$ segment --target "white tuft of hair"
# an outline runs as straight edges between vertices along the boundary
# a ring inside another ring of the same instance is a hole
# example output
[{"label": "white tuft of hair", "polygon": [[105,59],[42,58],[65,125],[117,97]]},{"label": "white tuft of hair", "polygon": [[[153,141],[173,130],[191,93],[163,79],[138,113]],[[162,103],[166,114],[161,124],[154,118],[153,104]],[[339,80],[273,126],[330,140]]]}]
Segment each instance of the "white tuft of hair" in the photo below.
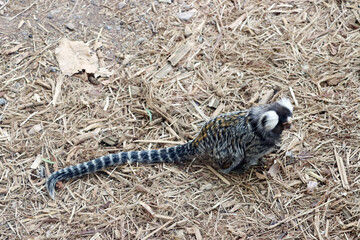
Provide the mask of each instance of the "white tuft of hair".
[{"label": "white tuft of hair", "polygon": [[289,109],[291,113],[292,111],[293,113],[293,107],[289,99],[287,98],[283,98],[279,100],[276,102],[283,106]]},{"label": "white tuft of hair", "polygon": [[267,118],[266,119],[264,126],[263,126],[266,131],[270,131],[274,129],[278,123],[279,122],[279,118],[278,114],[274,111],[267,111],[261,116],[259,124],[262,122],[263,118]]}]

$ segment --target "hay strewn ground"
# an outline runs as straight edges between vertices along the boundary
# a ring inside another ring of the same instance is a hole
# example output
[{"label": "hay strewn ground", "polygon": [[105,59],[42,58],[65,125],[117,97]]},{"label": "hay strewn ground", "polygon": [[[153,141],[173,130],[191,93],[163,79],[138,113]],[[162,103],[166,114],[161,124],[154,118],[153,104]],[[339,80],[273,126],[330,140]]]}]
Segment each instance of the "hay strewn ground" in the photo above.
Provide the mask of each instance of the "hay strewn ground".
[{"label": "hay strewn ground", "polygon": [[[127,1],[120,5],[115,1],[10,1],[0,7],[0,97],[8,101],[0,108],[0,239],[199,239],[357,239],[360,233],[360,147],[360,80],[360,5],[355,1],[194,1],[167,3],[155,1]],[[244,175],[225,175],[221,178],[207,167],[196,163],[180,165],[124,166],[63,183],[63,188],[56,191],[56,201],[50,199],[44,188],[44,180],[37,171],[43,165],[47,172],[114,152],[164,147],[187,141],[194,137],[202,121],[220,113],[247,108],[262,102],[273,101],[282,96],[289,96],[296,106],[294,128],[284,134],[281,150],[267,157],[270,164],[275,161],[281,167],[275,177],[270,176],[267,169],[256,168]],[[98,85],[82,77],[67,77],[59,84],[60,73],[54,52],[59,40],[65,36],[72,40],[103,43],[98,55],[106,67],[115,73],[108,79],[100,79]],[[165,73],[168,59],[185,43],[190,51]],[[176,13],[197,10],[190,21],[179,21]],[[61,91],[55,107],[53,103],[56,86]],[[117,144],[110,146],[102,143],[104,139],[116,140]],[[210,109],[209,104],[215,98],[221,103]],[[78,140],[89,132],[94,133],[92,138]],[[64,27],[73,22],[73,32]],[[307,185],[318,184],[313,191]],[[52,164],[41,159],[57,162]]]}]

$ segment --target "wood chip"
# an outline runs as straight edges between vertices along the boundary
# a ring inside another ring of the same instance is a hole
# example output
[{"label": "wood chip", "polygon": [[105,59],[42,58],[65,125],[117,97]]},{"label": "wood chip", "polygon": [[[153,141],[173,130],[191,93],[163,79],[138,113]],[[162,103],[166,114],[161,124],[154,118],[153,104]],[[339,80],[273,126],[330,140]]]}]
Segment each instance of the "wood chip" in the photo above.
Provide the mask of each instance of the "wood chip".
[{"label": "wood chip", "polygon": [[47,90],[51,90],[52,89],[50,85],[47,83],[46,83],[40,79],[38,79],[34,82],[37,84],[47,89]]},{"label": "wood chip", "polygon": [[334,153],[338,168],[340,175],[341,180],[343,188],[347,189],[348,190],[350,189],[349,184],[347,178],[346,172],[344,164],[342,157],[339,156],[334,145],[333,144]]},{"label": "wood chip", "polygon": [[56,86],[55,86],[53,98],[52,103],[55,106],[56,105],[61,92],[63,82],[64,78],[64,75],[61,74],[56,80]]},{"label": "wood chip", "polygon": [[225,104],[221,103],[220,103],[218,107],[216,109],[212,114],[211,117],[215,117],[221,114],[224,108],[225,108]]},{"label": "wood chip", "polygon": [[37,169],[42,162],[42,157],[43,159],[42,155],[38,155],[35,159],[31,166],[29,167],[32,169]]},{"label": "wood chip", "polygon": [[170,73],[173,69],[173,68],[170,63],[166,63],[155,75],[155,79],[162,79],[166,77],[168,73]]},{"label": "wood chip", "polygon": [[212,98],[209,103],[208,106],[211,108],[217,108],[218,107],[220,103],[218,99],[214,98]]},{"label": "wood chip", "polygon": [[187,43],[182,44],[170,57],[168,60],[171,64],[172,66],[176,66],[181,59],[192,49],[194,44],[190,42],[185,42]]},{"label": "wood chip", "polygon": [[267,91],[262,97],[259,102],[259,104],[267,104],[273,96],[274,94],[274,90],[272,89],[268,91]]},{"label": "wood chip", "polygon": [[155,214],[151,207],[145,203],[140,201],[139,204],[152,216],[156,215]]},{"label": "wood chip", "polygon": [[101,129],[99,128],[93,131],[88,133],[84,133],[74,138],[72,141],[74,144],[75,145],[77,145],[86,141],[87,140],[96,136],[100,133]]}]

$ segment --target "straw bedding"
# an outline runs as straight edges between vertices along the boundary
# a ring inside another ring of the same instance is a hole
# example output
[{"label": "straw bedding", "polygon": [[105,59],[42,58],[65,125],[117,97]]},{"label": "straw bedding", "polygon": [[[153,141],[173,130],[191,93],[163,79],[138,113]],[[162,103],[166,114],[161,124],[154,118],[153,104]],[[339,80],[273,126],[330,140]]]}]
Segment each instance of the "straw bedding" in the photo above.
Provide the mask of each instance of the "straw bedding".
[{"label": "straw bedding", "polygon": [[[360,154],[359,150],[360,134],[359,120],[360,84],[360,5],[355,1],[145,1],[39,1],[0,1],[0,98],[7,100],[0,108],[0,239],[281,239],[356,239],[360,233]],[[206,118],[272,101],[287,95],[295,105],[293,129],[284,133],[281,149],[267,157],[268,167],[253,169],[243,175],[224,175],[196,162],[177,165],[166,164],[122,166],[59,184],[55,202],[46,194],[41,168],[47,175],[57,169],[118,151],[142,150],[176,145],[192,139]],[[109,77],[89,80],[85,74],[62,76],[54,51],[63,37],[101,46],[96,52],[100,65],[113,72]],[[178,19],[191,16],[188,20]]]}]

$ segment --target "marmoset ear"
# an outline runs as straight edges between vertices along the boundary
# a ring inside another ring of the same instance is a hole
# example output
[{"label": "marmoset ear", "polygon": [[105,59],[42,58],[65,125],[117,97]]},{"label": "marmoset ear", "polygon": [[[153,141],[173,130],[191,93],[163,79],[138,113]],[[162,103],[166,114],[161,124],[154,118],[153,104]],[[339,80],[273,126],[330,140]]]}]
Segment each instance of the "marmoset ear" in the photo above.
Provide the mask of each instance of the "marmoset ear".
[{"label": "marmoset ear", "polygon": [[263,129],[266,131],[270,131],[274,129],[277,125],[279,122],[279,118],[278,114],[274,111],[270,110],[272,111],[267,111],[261,115],[260,119],[259,120],[258,127]]},{"label": "marmoset ear", "polygon": [[289,99],[287,98],[283,98],[277,101],[277,103],[278,103],[289,110],[292,114],[293,110],[293,107]]}]

